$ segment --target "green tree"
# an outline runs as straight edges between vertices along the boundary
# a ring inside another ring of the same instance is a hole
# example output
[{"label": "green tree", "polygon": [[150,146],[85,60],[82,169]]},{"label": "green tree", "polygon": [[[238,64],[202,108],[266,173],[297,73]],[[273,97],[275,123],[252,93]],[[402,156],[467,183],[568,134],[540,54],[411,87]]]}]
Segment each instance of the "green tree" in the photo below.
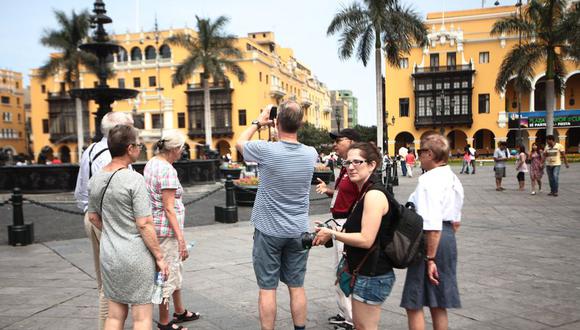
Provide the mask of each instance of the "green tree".
[{"label": "green tree", "polygon": [[298,141],[306,145],[314,147],[319,152],[329,152],[330,150],[329,146],[331,146],[333,142],[329,135],[329,132],[323,129],[317,128],[313,124],[306,122],[298,131]]},{"label": "green tree", "polygon": [[532,80],[535,67],[540,64],[544,64],[546,73],[546,134],[553,134],[555,102],[555,94],[561,94],[563,87],[563,79],[565,75],[564,58],[569,56],[577,63],[580,46],[580,37],[578,33],[580,22],[579,5],[575,4],[566,9],[568,0],[533,0],[524,8],[520,7],[522,11],[520,15],[516,14],[495,22],[490,34],[497,36],[507,34],[520,34],[523,42],[514,46],[504,58],[496,80],[495,88],[499,91],[503,90],[511,78],[517,76],[515,87],[519,94],[527,88],[525,80]]},{"label": "green tree", "polygon": [[355,130],[359,133],[362,142],[372,142],[376,141],[377,137],[377,127],[375,126],[367,126],[357,125],[352,128]]},{"label": "green tree", "polygon": [[213,78],[213,82],[226,80],[224,68],[232,72],[238,79],[241,83],[245,81],[245,73],[240,66],[235,63],[235,59],[239,59],[242,55],[239,49],[235,48],[234,43],[236,39],[235,36],[225,34],[224,28],[229,21],[227,17],[221,16],[212,21],[210,18],[201,18],[196,15],[197,33],[197,37],[192,37],[188,34],[182,33],[177,34],[167,40],[167,43],[181,47],[187,50],[188,55],[185,59],[177,68],[172,78],[174,84],[182,84],[191,78],[197,68],[202,67],[202,84],[204,95],[204,113],[205,141],[207,145],[212,146],[212,132],[210,94],[209,85],[209,77]]},{"label": "green tree", "polygon": [[[46,29],[43,34],[40,41],[43,45],[60,51],[57,56],[50,56],[44,65],[39,68],[40,78],[44,80],[60,71],[64,71],[64,81],[69,90],[80,87],[80,65],[84,66],[94,73],[98,72],[99,68],[97,58],[92,54],[80,50],[79,47],[89,36],[90,22],[90,15],[87,10],[82,11],[78,14],[73,10],[69,18],[64,11],[55,10],[54,13],[60,28],[56,30],[50,29]],[[76,114],[78,155],[81,155],[84,142],[82,119],[82,103],[80,99],[76,99],[75,106]]]},{"label": "green tree", "polygon": [[377,146],[383,146],[383,115],[382,102],[383,98],[382,91],[382,51],[384,51],[388,63],[395,67],[399,67],[400,59],[412,49],[417,43],[423,46],[426,42],[427,30],[418,14],[410,8],[403,5],[400,0],[362,0],[362,3],[356,2],[347,7],[343,7],[334,17],[327,30],[328,36],[340,32],[339,43],[339,58],[348,60],[356,50],[356,58],[366,66],[368,62],[373,48],[375,53],[375,69],[377,120],[378,133],[377,138]]}]

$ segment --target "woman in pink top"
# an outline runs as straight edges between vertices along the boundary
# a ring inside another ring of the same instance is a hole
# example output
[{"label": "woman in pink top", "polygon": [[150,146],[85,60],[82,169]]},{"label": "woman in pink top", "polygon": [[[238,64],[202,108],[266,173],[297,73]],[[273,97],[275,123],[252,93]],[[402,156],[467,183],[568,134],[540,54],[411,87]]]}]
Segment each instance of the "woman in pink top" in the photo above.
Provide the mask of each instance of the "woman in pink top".
[{"label": "woman in pink top", "polygon": [[525,185],[525,175],[528,171],[528,167],[527,160],[528,157],[525,151],[525,147],[521,144],[519,147],[519,152],[518,157],[516,163],[517,178],[519,185],[519,190],[523,192]]},{"label": "woman in pink top", "polygon": [[[153,220],[160,245],[170,269],[170,273],[163,286],[163,301],[159,306],[159,321],[158,326],[159,330],[186,329],[175,324],[199,319],[199,313],[191,312],[184,308],[181,297],[182,275],[183,270],[182,261],[189,257],[183,233],[184,221],[184,206],[182,200],[183,189],[179,181],[177,173],[172,164],[181,158],[185,137],[182,133],[176,130],[164,131],[162,139],[157,142],[158,154],[147,162],[144,171],[144,176],[152,207]],[[175,312],[171,321],[169,314],[169,298],[173,298]]]},{"label": "woman in pink top", "polygon": [[536,195],[536,183],[537,185],[540,192],[542,187],[541,180],[543,175],[544,167],[544,156],[542,148],[539,147],[537,143],[532,143],[532,150],[530,154],[530,175],[532,190],[531,195]]},{"label": "woman in pink top", "polygon": [[407,171],[408,178],[413,176],[413,166],[414,168],[416,158],[415,157],[415,153],[413,149],[410,149],[405,159]]}]

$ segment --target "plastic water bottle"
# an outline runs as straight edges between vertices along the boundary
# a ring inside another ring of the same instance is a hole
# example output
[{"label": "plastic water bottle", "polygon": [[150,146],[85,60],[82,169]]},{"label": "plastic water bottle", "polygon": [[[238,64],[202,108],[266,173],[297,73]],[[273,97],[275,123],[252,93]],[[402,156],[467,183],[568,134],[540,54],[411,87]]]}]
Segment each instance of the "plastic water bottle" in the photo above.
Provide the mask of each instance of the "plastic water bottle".
[{"label": "plastic water bottle", "polygon": [[157,305],[162,304],[163,300],[163,287],[165,282],[164,275],[160,272],[156,272],[155,281],[155,286],[153,295],[152,299],[152,303]]},{"label": "plastic water bottle", "polygon": [[186,248],[188,253],[189,254],[194,246],[195,246],[196,242],[193,240],[192,240],[187,244]]}]

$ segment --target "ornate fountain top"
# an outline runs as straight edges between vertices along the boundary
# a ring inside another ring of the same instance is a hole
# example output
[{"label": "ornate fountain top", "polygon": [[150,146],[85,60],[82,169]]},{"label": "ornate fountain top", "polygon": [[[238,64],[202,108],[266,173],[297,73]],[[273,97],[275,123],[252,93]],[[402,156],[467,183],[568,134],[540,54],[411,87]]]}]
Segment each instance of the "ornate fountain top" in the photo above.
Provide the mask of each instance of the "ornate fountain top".
[{"label": "ornate fountain top", "polygon": [[112,19],[106,15],[105,3],[101,0],[96,0],[94,4],[93,15],[90,16],[91,22],[91,28],[96,28],[94,35],[94,40],[97,42],[105,42],[109,41],[109,36],[102,25],[112,23]]}]

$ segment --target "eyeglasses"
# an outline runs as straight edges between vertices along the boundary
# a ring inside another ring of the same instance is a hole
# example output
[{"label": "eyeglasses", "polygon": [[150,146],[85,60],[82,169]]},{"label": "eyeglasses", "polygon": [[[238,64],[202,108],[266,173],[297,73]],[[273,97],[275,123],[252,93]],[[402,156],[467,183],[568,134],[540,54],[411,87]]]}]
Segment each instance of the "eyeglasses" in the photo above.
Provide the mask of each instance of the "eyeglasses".
[{"label": "eyeglasses", "polygon": [[348,160],[344,161],[343,164],[345,167],[349,167],[351,164],[355,166],[356,167],[360,166],[362,163],[369,162],[366,160],[355,160],[357,159],[350,161]]},{"label": "eyeglasses", "polygon": [[132,143],[131,145],[136,147],[140,149],[142,149],[144,146],[144,144],[140,143]]}]

